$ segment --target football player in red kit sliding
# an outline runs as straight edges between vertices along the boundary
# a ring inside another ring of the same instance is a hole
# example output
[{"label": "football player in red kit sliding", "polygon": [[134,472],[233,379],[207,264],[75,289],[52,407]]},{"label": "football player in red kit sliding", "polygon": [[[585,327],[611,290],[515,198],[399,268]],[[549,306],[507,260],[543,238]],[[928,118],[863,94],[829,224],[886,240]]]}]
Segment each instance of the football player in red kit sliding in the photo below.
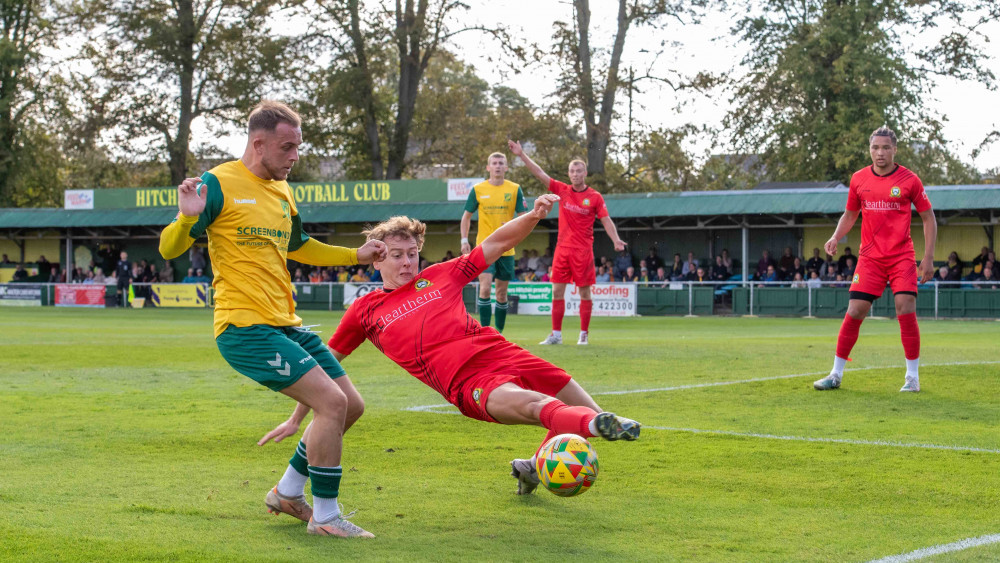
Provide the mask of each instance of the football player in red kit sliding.
[{"label": "football player in red kit sliding", "polygon": [[[859,215],[863,215],[861,244],[858,262],[852,282],[848,310],[840,329],[833,368],[830,375],[813,383],[816,390],[832,390],[840,387],[845,364],[858,337],[860,327],[874,300],[881,296],[887,284],[892,289],[906,363],[905,383],[900,392],[916,392],[920,391],[919,370],[920,335],[916,315],[916,298],[918,282],[930,280],[934,272],[933,259],[937,233],[936,221],[931,204],[917,175],[893,161],[898,147],[896,135],[890,128],[882,127],[871,133],[869,146],[873,165],[860,170],[853,175],[845,211],[833,235],[825,244],[826,253],[835,256],[838,241],[850,231]],[[918,269],[915,259],[914,245],[910,234],[911,206],[916,209],[923,223],[924,253]]]}]

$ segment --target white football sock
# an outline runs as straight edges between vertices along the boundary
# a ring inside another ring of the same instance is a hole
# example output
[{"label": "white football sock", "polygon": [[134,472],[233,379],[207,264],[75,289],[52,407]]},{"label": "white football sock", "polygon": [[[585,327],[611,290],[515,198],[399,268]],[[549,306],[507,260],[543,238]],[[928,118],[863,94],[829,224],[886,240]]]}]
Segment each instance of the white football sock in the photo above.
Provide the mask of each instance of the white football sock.
[{"label": "white football sock", "polygon": [[277,485],[277,489],[280,494],[286,497],[297,497],[303,495],[305,485],[308,479],[308,475],[303,475],[289,464],[285,473]]},{"label": "white football sock", "polygon": [[313,510],[313,522],[325,523],[329,521],[340,514],[340,510],[338,498],[323,498],[313,496],[314,503]]},{"label": "white football sock", "polygon": [[832,371],[841,376],[842,376],[847,360],[836,356],[835,355],[834,364]]},{"label": "white football sock", "polygon": [[595,437],[599,435],[596,423],[596,415],[589,423],[588,430],[591,435]]},{"label": "white football sock", "polygon": [[553,330],[552,333],[555,337],[557,337],[561,338],[561,331],[555,330]]},{"label": "white football sock", "polygon": [[906,376],[916,378],[919,376],[919,358],[913,360],[905,359],[906,366]]}]

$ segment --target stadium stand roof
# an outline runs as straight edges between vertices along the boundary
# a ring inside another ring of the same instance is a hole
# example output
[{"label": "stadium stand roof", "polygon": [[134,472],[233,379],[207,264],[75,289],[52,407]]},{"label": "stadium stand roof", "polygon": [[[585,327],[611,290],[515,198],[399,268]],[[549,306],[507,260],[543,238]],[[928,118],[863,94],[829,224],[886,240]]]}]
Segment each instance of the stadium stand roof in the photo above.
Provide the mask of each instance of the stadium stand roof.
[{"label": "stadium stand roof", "polygon": [[[839,188],[806,188],[735,191],[696,191],[635,194],[610,194],[605,197],[612,217],[619,219],[769,215],[825,215],[842,213],[846,199],[846,190]],[[0,229],[96,228],[101,227],[162,226],[170,222],[176,214],[176,208],[160,207],[156,208],[88,210],[42,209],[0,209]],[[456,221],[462,214],[465,202],[436,202],[371,203],[361,204],[300,204],[299,209],[304,223],[356,223],[382,220],[394,215],[406,215],[426,221]],[[927,186],[927,191],[936,211],[985,211],[1000,210],[1000,185],[963,185],[959,186]],[[554,211],[550,218],[558,216]]]}]

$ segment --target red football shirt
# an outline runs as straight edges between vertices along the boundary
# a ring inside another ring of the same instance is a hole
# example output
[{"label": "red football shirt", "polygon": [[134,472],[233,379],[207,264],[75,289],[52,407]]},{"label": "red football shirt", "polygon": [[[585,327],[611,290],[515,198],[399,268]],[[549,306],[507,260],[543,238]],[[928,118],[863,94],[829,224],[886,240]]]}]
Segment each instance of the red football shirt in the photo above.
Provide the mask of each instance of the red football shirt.
[{"label": "red football shirt", "polygon": [[572,186],[551,178],[549,187],[549,191],[559,196],[558,240],[557,244],[562,247],[592,250],[594,241],[594,220],[609,216],[603,197],[596,191],[588,186],[581,192],[574,191]]},{"label": "red football shirt", "polygon": [[891,260],[903,257],[914,258],[914,248],[911,236],[911,204],[919,213],[932,208],[918,175],[898,164],[896,170],[885,176],[878,176],[870,165],[852,175],[846,209],[850,211],[862,211],[862,238],[859,255],[879,260]]},{"label": "red football shirt", "polygon": [[484,328],[468,314],[462,295],[463,288],[487,268],[481,247],[476,246],[470,254],[426,268],[407,284],[390,291],[380,289],[369,293],[358,299],[350,306],[327,345],[341,354],[350,354],[366,339],[397,364],[455,404],[462,381],[475,373],[460,374],[461,368],[477,355],[485,350],[512,346],[495,330],[489,327]]}]

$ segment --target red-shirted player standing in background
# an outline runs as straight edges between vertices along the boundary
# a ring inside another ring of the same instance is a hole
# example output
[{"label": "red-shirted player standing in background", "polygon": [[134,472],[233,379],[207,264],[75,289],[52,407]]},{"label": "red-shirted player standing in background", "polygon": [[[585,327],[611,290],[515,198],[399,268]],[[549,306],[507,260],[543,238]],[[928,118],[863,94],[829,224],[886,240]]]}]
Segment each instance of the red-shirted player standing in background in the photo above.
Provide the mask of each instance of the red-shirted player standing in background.
[{"label": "red-shirted player standing in background", "polygon": [[[919,392],[919,360],[920,338],[916,314],[917,283],[930,280],[934,271],[933,260],[937,231],[936,219],[921,181],[913,172],[894,162],[897,141],[895,133],[885,126],[874,131],[870,138],[870,152],[873,164],[855,173],[852,177],[846,209],[833,235],[825,244],[826,253],[836,255],[838,241],[850,231],[859,216],[863,212],[862,237],[858,263],[851,286],[848,310],[840,330],[833,369],[828,376],[813,383],[816,390],[828,390],[840,387],[844,366],[857,339],[861,323],[870,310],[874,300],[880,297],[888,282],[893,292],[906,362],[905,384],[900,391]],[[910,230],[912,204],[921,217],[925,242],[924,255],[918,270]]]},{"label": "red-shirted player standing in background", "polygon": [[[382,240],[386,245],[386,259],[373,263],[383,276],[383,289],[375,290],[356,300],[345,314],[327,345],[340,362],[367,339],[406,371],[441,394],[467,417],[495,423],[539,425],[550,430],[543,443],[557,434],[572,433],[587,437],[600,436],[609,440],[634,440],[640,435],[640,423],[602,411],[586,391],[563,370],[508,341],[494,328],[482,326],[467,313],[462,294],[464,287],[479,276],[495,259],[524,239],[560,198],[548,193],[536,199],[533,210],[504,224],[467,255],[419,270],[419,253],[424,242],[425,224],[405,217],[394,217],[365,232],[368,240]],[[512,460],[512,475],[518,479],[518,494],[531,493],[539,482],[532,458]],[[300,421],[309,410],[300,403],[292,417]]]},{"label": "red-shirted player standing in background", "polygon": [[572,186],[553,179],[524,153],[520,143],[508,140],[508,145],[512,153],[523,161],[534,176],[551,192],[560,197],[560,207],[557,243],[553,260],[553,274],[552,332],[540,345],[562,344],[561,328],[565,309],[565,290],[568,283],[575,283],[580,293],[581,303],[580,308],[581,330],[577,345],[587,345],[589,326],[592,310],[591,287],[596,281],[595,263],[593,250],[595,218],[600,220],[612,242],[616,251],[624,250],[626,243],[619,238],[616,228],[610,217],[602,195],[586,185],[587,165],[581,160],[574,160],[569,164],[568,173]]}]

